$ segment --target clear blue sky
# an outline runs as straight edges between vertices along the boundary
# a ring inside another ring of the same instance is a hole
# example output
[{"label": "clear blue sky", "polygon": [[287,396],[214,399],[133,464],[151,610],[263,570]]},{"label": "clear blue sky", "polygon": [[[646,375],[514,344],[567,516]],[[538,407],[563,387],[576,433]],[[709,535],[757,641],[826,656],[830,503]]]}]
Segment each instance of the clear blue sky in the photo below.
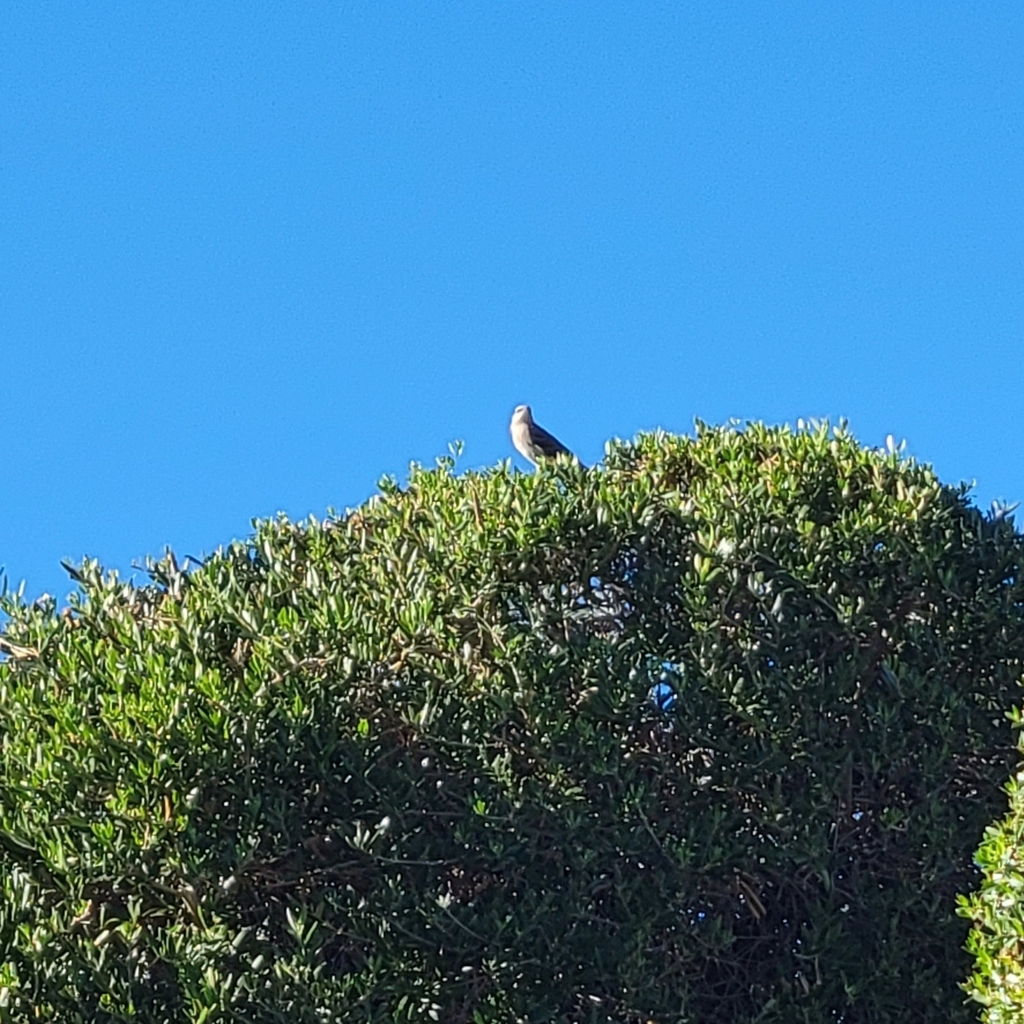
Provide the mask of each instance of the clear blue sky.
[{"label": "clear blue sky", "polygon": [[12,0],[0,9],[0,360],[4,422],[0,461],[0,566],[32,596],[72,589],[58,561],[91,555],[120,570],[166,546],[197,556],[248,532],[250,519],[283,510],[296,517],[361,503],[384,472],[403,476],[411,460],[430,463],[456,438],[466,441],[463,467],[490,465],[512,454],[506,423],[520,401],[588,463],[600,459],[605,439],[656,427],[688,432],[694,420],[847,417],[862,442],[880,445],[890,431],[950,482],[977,480],[977,501],[1024,498],[1024,117],[1024,6],[1017,3],[582,3],[49,3]]}]

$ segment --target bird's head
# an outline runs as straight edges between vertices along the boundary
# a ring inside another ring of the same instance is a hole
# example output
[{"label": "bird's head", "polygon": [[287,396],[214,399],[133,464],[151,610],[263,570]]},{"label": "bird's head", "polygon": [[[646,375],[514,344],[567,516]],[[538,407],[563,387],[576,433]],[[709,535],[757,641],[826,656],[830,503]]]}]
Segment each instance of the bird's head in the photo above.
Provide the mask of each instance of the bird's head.
[{"label": "bird's head", "polygon": [[532,422],[532,417],[531,406],[525,405],[518,405],[515,409],[513,415],[513,420],[519,420],[528,422]]}]

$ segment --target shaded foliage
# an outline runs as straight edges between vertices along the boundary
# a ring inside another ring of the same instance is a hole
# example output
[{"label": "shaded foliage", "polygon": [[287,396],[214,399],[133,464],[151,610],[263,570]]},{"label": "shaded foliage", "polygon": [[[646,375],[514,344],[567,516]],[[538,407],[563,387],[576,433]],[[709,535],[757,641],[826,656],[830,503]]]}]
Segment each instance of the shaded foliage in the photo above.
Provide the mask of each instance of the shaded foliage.
[{"label": "shaded foliage", "polygon": [[1000,787],[1015,762],[1010,722],[1024,655],[1021,546],[1010,521],[986,519],[921,465],[862,448],[841,429],[797,432],[753,425],[744,430],[700,428],[696,439],[654,435],[610,447],[605,467],[588,472],[564,463],[524,477],[506,467],[456,477],[447,459],[335,521],[272,521],[187,574],[167,555],[139,588],[85,564],[69,609],[8,600],[0,691],[0,1021],[161,1021],[736,1022],[958,1021],[974,1017],[956,984],[969,971],[955,895],[974,886],[973,849],[1006,802]]}]

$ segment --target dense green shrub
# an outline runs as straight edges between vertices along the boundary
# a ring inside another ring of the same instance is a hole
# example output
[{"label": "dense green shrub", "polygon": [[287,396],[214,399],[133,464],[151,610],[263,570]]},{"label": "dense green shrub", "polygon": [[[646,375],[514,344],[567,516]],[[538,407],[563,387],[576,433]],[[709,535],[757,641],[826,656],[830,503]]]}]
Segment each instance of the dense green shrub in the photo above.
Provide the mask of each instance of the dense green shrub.
[{"label": "dense green shrub", "polygon": [[323,1021],[570,1022],[941,1022],[973,1019],[958,983],[969,972],[955,896],[975,885],[972,855],[987,824],[1002,813],[1015,750],[1007,712],[1017,698],[1024,646],[1020,543],[1010,523],[985,518],[923,466],[858,446],[842,429],[792,433],[753,425],[744,430],[700,428],[696,439],[655,435],[610,448],[605,467],[587,471],[566,464],[526,477],[505,467],[455,477],[447,459],[336,521],[273,522],[187,573],[168,555],[139,589],[82,565],[79,594],[65,611],[8,600],[7,657],[0,670],[0,1021]]},{"label": "dense green shrub", "polygon": [[[960,898],[961,913],[973,922],[968,947],[975,957],[975,969],[965,988],[985,1008],[982,1018],[985,1024],[1020,1024],[1024,1019],[1024,772],[1018,772],[1008,785],[1010,811],[1002,820],[988,828],[976,861],[983,871],[983,882],[978,892]],[[1020,714],[1014,714],[1017,724],[1021,724]]]}]

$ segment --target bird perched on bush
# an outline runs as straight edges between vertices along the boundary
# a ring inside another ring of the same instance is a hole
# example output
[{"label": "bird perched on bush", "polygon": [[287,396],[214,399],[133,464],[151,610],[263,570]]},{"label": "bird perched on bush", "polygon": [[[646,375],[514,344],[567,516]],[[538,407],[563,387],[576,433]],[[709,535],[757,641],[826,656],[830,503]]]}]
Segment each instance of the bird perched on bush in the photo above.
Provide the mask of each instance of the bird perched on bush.
[{"label": "bird perched on bush", "polygon": [[553,459],[561,453],[575,460],[577,458],[558,439],[535,423],[529,405],[518,405],[514,411],[510,426],[510,431],[514,446],[530,462],[537,466],[543,459]]}]

